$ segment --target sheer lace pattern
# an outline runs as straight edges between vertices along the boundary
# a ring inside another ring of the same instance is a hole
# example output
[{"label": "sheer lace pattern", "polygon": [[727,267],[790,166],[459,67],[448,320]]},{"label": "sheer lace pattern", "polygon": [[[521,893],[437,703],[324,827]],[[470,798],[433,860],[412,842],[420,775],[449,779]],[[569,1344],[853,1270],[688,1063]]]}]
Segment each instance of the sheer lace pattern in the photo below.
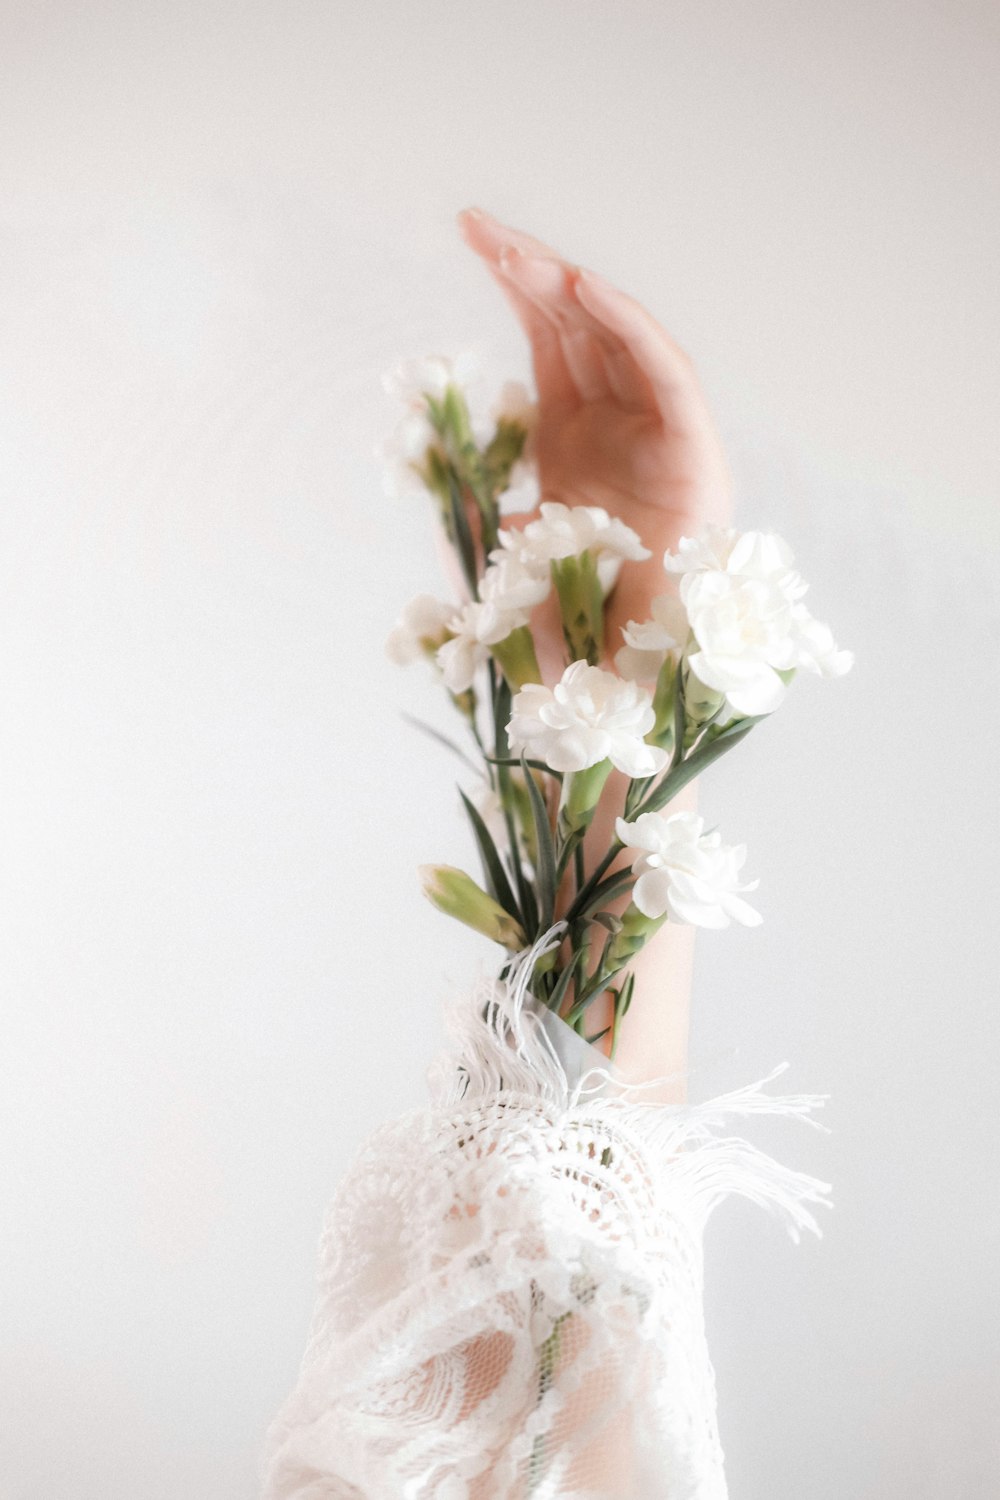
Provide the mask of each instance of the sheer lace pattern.
[{"label": "sheer lace pattern", "polygon": [[793,1234],[818,1227],[810,1207],[826,1199],[827,1185],[783,1167],[747,1143],[718,1134],[728,1117],[765,1111],[808,1117],[814,1096],[773,1097],[758,1084],[702,1106],[644,1104],[641,1088],[624,1086],[595,1049],[585,1048],[597,1067],[566,1067],[567,1050],[549,1039],[557,1018],[541,1017],[525,992],[535,957],[560,936],[555,928],[515,963],[506,981],[483,981],[449,1017],[456,1047],[432,1069],[430,1106],[386,1124],[371,1137],[333,1196],[321,1238],[319,1284],[310,1335],[296,1386],[270,1427],[262,1456],[263,1500],[645,1500],[723,1500],[726,1490],[702,1311],[702,1230],[718,1200],[735,1191],[782,1212]]}]

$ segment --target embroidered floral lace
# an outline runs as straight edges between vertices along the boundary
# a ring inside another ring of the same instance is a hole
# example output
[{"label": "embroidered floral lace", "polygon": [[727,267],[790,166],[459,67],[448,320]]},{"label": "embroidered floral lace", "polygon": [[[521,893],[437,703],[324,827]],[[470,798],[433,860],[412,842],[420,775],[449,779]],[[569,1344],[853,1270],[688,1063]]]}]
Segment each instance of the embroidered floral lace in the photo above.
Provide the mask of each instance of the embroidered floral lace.
[{"label": "embroidered floral lace", "polygon": [[810,1206],[825,1200],[827,1185],[783,1167],[746,1142],[723,1134],[728,1119],[757,1112],[807,1116],[820,1100],[809,1096],[773,1097],[759,1083],[706,1104],[675,1106],[643,1102],[644,1088],[624,1085],[603,1057],[525,993],[536,957],[559,938],[553,931],[518,959],[506,981],[483,981],[449,1018],[455,1046],[432,1070],[430,1106],[379,1128],[343,1179],[331,1204],[321,1241],[318,1295],[299,1380],[269,1429],[262,1457],[263,1500],[723,1500],[726,1490],[702,1311],[702,1230],[714,1206],[729,1193],[741,1194],[781,1212],[793,1235],[817,1226]]}]

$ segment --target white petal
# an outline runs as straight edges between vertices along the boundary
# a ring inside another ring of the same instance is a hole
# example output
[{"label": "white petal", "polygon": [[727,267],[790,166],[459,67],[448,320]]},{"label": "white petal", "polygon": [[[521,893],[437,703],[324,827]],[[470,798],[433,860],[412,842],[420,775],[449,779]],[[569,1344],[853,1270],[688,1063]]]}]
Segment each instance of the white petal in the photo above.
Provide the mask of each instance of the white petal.
[{"label": "white petal", "polygon": [[669,909],[670,903],[671,879],[670,872],[665,869],[646,871],[637,878],[632,890],[632,900],[640,912],[645,916],[652,919],[660,917]]}]

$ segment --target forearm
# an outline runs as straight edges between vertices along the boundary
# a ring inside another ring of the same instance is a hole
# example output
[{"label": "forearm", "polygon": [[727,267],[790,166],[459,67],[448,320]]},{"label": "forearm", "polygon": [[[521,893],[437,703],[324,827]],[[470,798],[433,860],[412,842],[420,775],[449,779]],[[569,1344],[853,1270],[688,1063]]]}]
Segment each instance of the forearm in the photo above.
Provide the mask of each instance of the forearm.
[{"label": "forearm", "polygon": [[[638,953],[629,966],[636,976],[632,1003],[620,1029],[614,1062],[628,1082],[677,1075],[676,1083],[661,1091],[649,1091],[648,1099],[678,1101],[683,1100],[693,963],[695,927],[667,920]],[[623,813],[628,777],[612,770],[584,841],[585,867],[590,871],[601,861],[615,838],[615,819]],[[594,999],[587,1011],[587,1033],[594,1036],[612,1023],[612,996],[607,992]],[[670,805],[670,811],[694,810],[697,803],[696,783],[690,783]],[[595,969],[605,931],[595,924],[588,972]],[[562,915],[573,897],[573,883],[569,877],[562,886],[556,915]],[[631,899],[628,893],[607,904],[606,909],[620,916]],[[623,849],[608,870],[628,869],[630,855]],[[610,1034],[597,1044],[606,1054],[610,1046]]]}]

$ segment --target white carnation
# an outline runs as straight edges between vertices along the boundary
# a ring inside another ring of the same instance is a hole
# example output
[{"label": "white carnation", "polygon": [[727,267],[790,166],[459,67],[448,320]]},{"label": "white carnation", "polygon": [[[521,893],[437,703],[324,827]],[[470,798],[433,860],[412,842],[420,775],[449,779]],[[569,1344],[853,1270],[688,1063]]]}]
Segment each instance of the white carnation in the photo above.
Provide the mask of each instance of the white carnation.
[{"label": "white carnation", "polygon": [[793,565],[793,554],[782,538],[770,533],[710,528],[699,538],[681,538],[676,554],[664,554],[665,571],[680,575],[680,592],[696,647],[689,655],[689,666],[703,686],[725,695],[730,708],[743,717],[771,713],[782,702],[786,688],[784,675],[801,667],[829,676],[841,675],[853,664],[851,653],[837,650],[829,628],[814,619],[802,601],[808,586]]},{"label": "white carnation", "polygon": [[542,759],[553,770],[564,772],[581,771],[609,757],[616,768],[633,778],[652,776],[664,768],[668,757],[663,749],[645,743],[644,737],[655,725],[651,696],[637,685],[583,661],[571,663],[554,689],[538,684],[528,684],[515,695],[507,731],[512,750]]},{"label": "white carnation", "polygon": [[850,651],[837,648],[830,627],[812,617],[804,606],[797,606],[792,609],[799,656],[798,665],[826,677],[843,676],[853,665],[854,657]]},{"label": "white carnation", "polygon": [[[448,623],[453,636],[437,650],[436,661],[442,672],[446,686],[454,693],[461,693],[471,687],[478,669],[489,659],[489,644],[504,637],[492,634],[490,629],[491,617],[483,615],[487,607],[479,601],[469,601]],[[491,636],[490,642],[483,638],[487,635]]]},{"label": "white carnation", "polygon": [[654,598],[650,604],[651,618],[644,622],[629,621],[621,630],[625,643],[615,655],[615,664],[622,677],[639,682],[655,682],[667,653],[682,650],[688,636],[688,620],[683,604],[674,594],[664,594]]},{"label": "white carnation", "polygon": [[529,522],[521,531],[501,533],[501,545],[515,551],[526,567],[537,572],[554,560],[577,556],[588,550],[594,558],[599,579],[605,595],[611,591],[624,560],[640,561],[652,555],[644,546],[636,532],[601,507],[572,506],[549,501],[541,503],[541,518]]},{"label": "white carnation", "polygon": [[400,665],[409,664],[435,651],[446,639],[449,633],[449,623],[455,613],[454,605],[425,594],[416,597],[405,606],[397,623],[386,640],[385,649],[390,659]]},{"label": "white carnation", "polygon": [[756,888],[758,882],[740,883],[739,876],[746,857],[746,846],[724,846],[717,831],[704,833],[704,819],[693,812],[679,812],[668,816],[658,811],[641,814],[633,823],[618,817],[615,829],[622,843],[637,853],[631,869],[636,878],[631,897],[641,914],[654,919],[667,914],[680,922],[708,928],[725,928],[734,920],[745,926],[757,926],[763,919],[738,893]]},{"label": "white carnation", "polygon": [[529,435],[529,441],[536,428],[538,415],[537,403],[523,382],[515,381],[507,381],[502,386],[498,396],[491,409],[491,414],[496,425],[501,421],[516,423],[525,428]]},{"label": "white carnation", "polygon": [[400,360],[382,376],[383,388],[389,396],[404,403],[414,411],[424,407],[428,396],[437,401],[442,400],[449,385],[463,387],[476,377],[480,362],[469,350],[452,359],[443,355],[422,356]]},{"label": "white carnation", "polygon": [[479,584],[479,599],[467,603],[448,621],[452,636],[438,651],[437,658],[447,686],[454,692],[462,692],[471,686],[476,673],[489,657],[489,647],[503,640],[515,630],[528,623],[531,610],[550,592],[550,580],[528,571],[513,553],[495,553],[501,560],[488,566]]},{"label": "white carnation", "polygon": [[682,581],[682,595],[697,648],[688,657],[689,666],[703,685],[725,695],[732,707],[744,717],[770,713],[779,706],[787,689],[780,672],[794,669],[799,660],[793,633],[792,607],[778,589],[761,580],[743,578],[723,572],[707,571],[687,574]]},{"label": "white carnation", "polygon": [[422,472],[428,449],[437,443],[437,435],[427,416],[422,411],[408,411],[397,424],[391,434],[376,445],[375,455],[383,465],[383,490],[391,498],[403,498],[407,495],[425,489],[426,483]]},{"label": "white carnation", "polygon": [[498,560],[491,562],[480,581],[479,592],[481,598],[495,614],[498,620],[513,621],[494,639],[499,640],[512,629],[527,623],[529,612],[546,598],[551,588],[551,578],[548,572],[540,573],[526,567],[517,554],[497,549],[490,555]]}]

